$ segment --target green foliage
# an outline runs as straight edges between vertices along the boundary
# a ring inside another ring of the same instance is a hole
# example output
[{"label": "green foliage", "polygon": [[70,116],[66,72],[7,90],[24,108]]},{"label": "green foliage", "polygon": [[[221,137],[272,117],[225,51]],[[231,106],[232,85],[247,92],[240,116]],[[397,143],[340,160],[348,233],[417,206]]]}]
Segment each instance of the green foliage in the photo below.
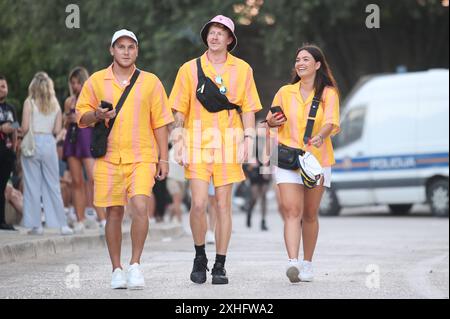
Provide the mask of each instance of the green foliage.
[{"label": "green foliage", "polygon": [[[380,0],[376,1],[362,0],[318,0],[300,1],[278,0],[276,1],[266,1],[258,17],[258,22],[262,27],[266,14],[272,15],[276,23],[272,26],[266,26],[260,34],[261,47],[269,64],[275,66],[273,70],[276,75],[286,74],[291,69],[296,49],[304,43],[315,43],[323,49],[334,71],[342,90],[346,93],[361,76],[372,73],[395,72],[397,66],[404,65],[409,71],[422,70],[437,67],[448,67],[449,48],[448,43],[449,24],[448,7],[444,7],[441,0]],[[365,24],[367,16],[366,6],[374,2],[380,7],[380,29],[368,29]]]},{"label": "green foliage", "polygon": [[113,0],[77,1],[80,9],[81,25],[79,29],[69,29],[65,27],[66,7],[74,1],[66,0],[45,0],[41,1],[23,0],[1,0],[0,5],[0,19],[2,23],[0,31],[0,73],[7,75],[10,88],[10,99],[21,102],[25,99],[29,83],[36,71],[45,70],[53,79],[61,101],[68,93],[67,77],[70,70],[77,65],[82,65],[92,72],[108,66],[111,62],[109,51],[109,45],[113,32],[122,28],[133,30],[140,40],[140,56],[138,62],[140,68],[154,72],[160,77],[169,91],[179,66],[188,59],[193,58],[206,50],[199,36],[200,29],[210,18],[219,12],[231,15],[233,1],[223,0],[196,1],[192,0],[171,0],[161,1],[157,0],[139,1]]},{"label": "green foliage", "polygon": [[[54,80],[60,101],[68,94],[67,77],[70,70],[77,65],[82,65],[92,72],[110,65],[109,43],[114,31],[123,28],[132,29],[140,39],[139,67],[155,73],[160,77],[169,93],[177,71],[181,64],[203,53],[205,49],[199,35],[201,27],[212,17],[220,13],[232,17],[236,22],[241,14],[234,13],[233,5],[251,3],[244,0],[148,0],[144,1],[124,0],[78,0],[81,19],[81,29],[67,29],[65,25],[67,5],[75,2],[71,0],[1,0],[0,5],[0,72],[8,77],[10,88],[10,98],[19,108],[26,97],[29,83],[36,71],[45,70]],[[304,42],[314,42],[323,48],[335,73],[343,93],[347,92],[361,76],[369,73],[394,72],[397,65],[405,65],[410,70],[419,70],[434,67],[448,67],[448,8],[443,7],[440,0],[377,0],[381,10],[381,29],[369,29],[365,28],[366,6],[374,1],[367,0],[266,0],[250,26],[237,25],[239,44],[235,53],[243,56],[256,69],[255,76],[265,104],[269,103],[278,88],[289,76],[296,49]],[[273,17],[275,24],[267,24],[267,16]]]}]

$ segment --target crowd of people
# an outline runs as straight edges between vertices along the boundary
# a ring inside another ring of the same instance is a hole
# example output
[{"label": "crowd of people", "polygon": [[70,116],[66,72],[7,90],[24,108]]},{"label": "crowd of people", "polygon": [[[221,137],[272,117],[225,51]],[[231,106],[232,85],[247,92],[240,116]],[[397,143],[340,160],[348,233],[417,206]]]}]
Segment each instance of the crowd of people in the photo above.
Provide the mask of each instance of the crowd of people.
[{"label": "crowd of people", "polygon": [[[286,274],[291,283],[313,280],[312,261],[319,233],[318,212],[324,189],[331,186],[331,169],[334,159],[331,137],[339,132],[339,95],[336,83],[322,51],[314,45],[305,45],[296,51],[292,83],[282,87],[276,94],[265,121],[256,124],[256,113],[263,110],[249,63],[230,54],[237,45],[234,22],[220,14],[205,24],[200,33],[207,50],[203,55],[181,65],[169,97],[157,75],[136,68],[140,42],[133,32],[123,29],[113,35],[109,52],[114,60],[110,66],[91,75],[82,67],[73,68],[68,77],[69,95],[61,108],[56,96],[53,81],[45,72],[38,72],[31,81],[19,125],[14,107],[7,103],[8,87],[6,78],[0,75],[0,230],[14,230],[14,226],[5,222],[5,200],[23,213],[23,224],[32,236],[44,233],[42,215],[47,227],[59,228],[61,235],[81,234],[86,229],[99,228],[105,235],[112,266],[111,289],[144,289],[145,282],[140,263],[149,227],[149,217],[161,222],[168,210],[168,220],[180,224],[183,217],[183,204],[187,203],[195,253],[190,280],[197,284],[205,284],[209,270],[205,244],[215,244],[216,254],[211,274],[213,285],[227,285],[230,279],[224,267],[232,232],[232,197],[238,184],[247,185],[247,201],[243,208],[247,215],[246,226],[251,228],[253,211],[259,201],[261,210],[260,230],[267,231],[267,191],[275,184],[276,197],[284,224],[284,236],[288,258]],[[130,216],[132,255],[126,272],[121,263],[122,223],[126,213]],[[307,175],[297,159],[308,152],[320,167],[320,174]],[[278,155],[279,162],[272,167],[267,156],[259,157],[260,153]],[[299,258],[303,238],[303,259]],[[256,161],[252,158],[256,142]]]},{"label": "crowd of people", "polygon": [[[75,106],[82,87],[89,77],[88,71],[82,67],[77,67],[69,73],[68,80],[69,95],[61,108],[56,98],[52,80],[46,73],[40,72],[35,75],[30,84],[28,97],[25,101],[23,109],[22,126],[19,125],[16,108],[6,102],[8,94],[8,83],[5,76],[0,75],[0,122],[2,126],[0,137],[1,185],[0,222],[0,230],[16,231],[14,224],[30,228],[29,235],[43,235],[44,226],[61,228],[61,234],[84,233],[84,229],[99,229],[103,234],[106,223],[106,211],[93,205],[94,182],[93,177],[94,159],[91,154],[90,147],[93,127],[79,128],[76,121]],[[159,223],[165,220],[178,224],[182,224],[183,212],[188,211],[190,202],[189,183],[185,178],[183,168],[175,162],[175,149],[171,148],[169,155],[170,161],[170,169],[167,181],[156,182],[150,202],[148,212],[149,217]],[[247,194],[246,203],[242,208],[248,215],[247,226],[251,227],[251,215],[257,199],[262,197],[262,230],[267,230],[265,218],[266,212],[265,196],[270,175],[254,174],[259,166],[249,165],[245,167],[245,172],[252,184],[252,193]],[[211,181],[208,193],[208,222],[207,241],[210,245],[215,243],[214,233],[217,207],[213,182]],[[34,156],[23,156],[21,150],[21,141],[31,128],[36,142]],[[5,211],[8,206],[13,209],[14,215],[9,224]],[[50,105],[49,109],[40,108],[36,105]]]}]

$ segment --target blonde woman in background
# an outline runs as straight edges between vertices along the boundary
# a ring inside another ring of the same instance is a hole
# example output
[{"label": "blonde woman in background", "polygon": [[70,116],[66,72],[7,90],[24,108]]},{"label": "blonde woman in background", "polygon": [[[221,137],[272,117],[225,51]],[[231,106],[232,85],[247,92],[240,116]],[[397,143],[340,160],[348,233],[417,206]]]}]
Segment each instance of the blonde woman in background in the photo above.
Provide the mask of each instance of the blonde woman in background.
[{"label": "blonde woman in background", "polygon": [[[21,156],[24,179],[24,226],[31,229],[28,233],[32,235],[43,235],[43,230],[41,219],[41,199],[45,215],[46,226],[52,228],[59,228],[62,235],[70,235],[74,232],[68,227],[64,211],[59,180],[58,161],[55,136],[62,130],[62,115],[60,107],[55,95],[53,82],[45,72],[38,72],[34,77],[29,87],[29,95],[24,103],[22,123],[22,131],[25,136],[31,127],[33,131],[35,144],[34,155],[29,157]],[[32,122],[30,127],[30,118]]]}]

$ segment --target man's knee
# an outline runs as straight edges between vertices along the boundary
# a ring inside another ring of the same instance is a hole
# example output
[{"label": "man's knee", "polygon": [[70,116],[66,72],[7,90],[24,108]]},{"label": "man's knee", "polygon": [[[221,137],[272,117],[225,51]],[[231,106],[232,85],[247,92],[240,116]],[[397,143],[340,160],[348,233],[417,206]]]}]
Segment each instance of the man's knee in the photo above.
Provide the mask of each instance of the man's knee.
[{"label": "man's knee", "polygon": [[138,199],[134,199],[132,204],[133,208],[132,210],[133,214],[133,216],[139,217],[146,218],[148,213],[149,199],[147,198],[142,198]]},{"label": "man's knee", "polygon": [[217,208],[218,214],[222,215],[224,214],[231,213],[231,203],[227,200],[218,200],[217,203]]},{"label": "man's knee", "polygon": [[117,221],[121,222],[123,220],[124,212],[123,208],[119,207],[112,207],[107,209],[107,220],[112,222]]},{"label": "man's knee", "polygon": [[206,211],[207,203],[207,199],[193,199],[191,205],[191,214],[197,215],[201,215],[205,213]]}]

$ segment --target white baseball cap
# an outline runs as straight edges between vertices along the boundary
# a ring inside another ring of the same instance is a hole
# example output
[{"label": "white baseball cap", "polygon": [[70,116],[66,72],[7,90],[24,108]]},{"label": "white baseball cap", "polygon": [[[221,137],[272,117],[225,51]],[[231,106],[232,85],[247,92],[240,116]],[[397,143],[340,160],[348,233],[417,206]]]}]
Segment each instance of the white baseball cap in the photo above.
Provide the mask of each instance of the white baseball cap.
[{"label": "white baseball cap", "polygon": [[129,30],[123,29],[116,32],[115,33],[112,38],[111,44],[111,48],[117,40],[122,37],[128,37],[135,41],[136,43],[137,44],[138,44],[138,40],[135,34]]}]

